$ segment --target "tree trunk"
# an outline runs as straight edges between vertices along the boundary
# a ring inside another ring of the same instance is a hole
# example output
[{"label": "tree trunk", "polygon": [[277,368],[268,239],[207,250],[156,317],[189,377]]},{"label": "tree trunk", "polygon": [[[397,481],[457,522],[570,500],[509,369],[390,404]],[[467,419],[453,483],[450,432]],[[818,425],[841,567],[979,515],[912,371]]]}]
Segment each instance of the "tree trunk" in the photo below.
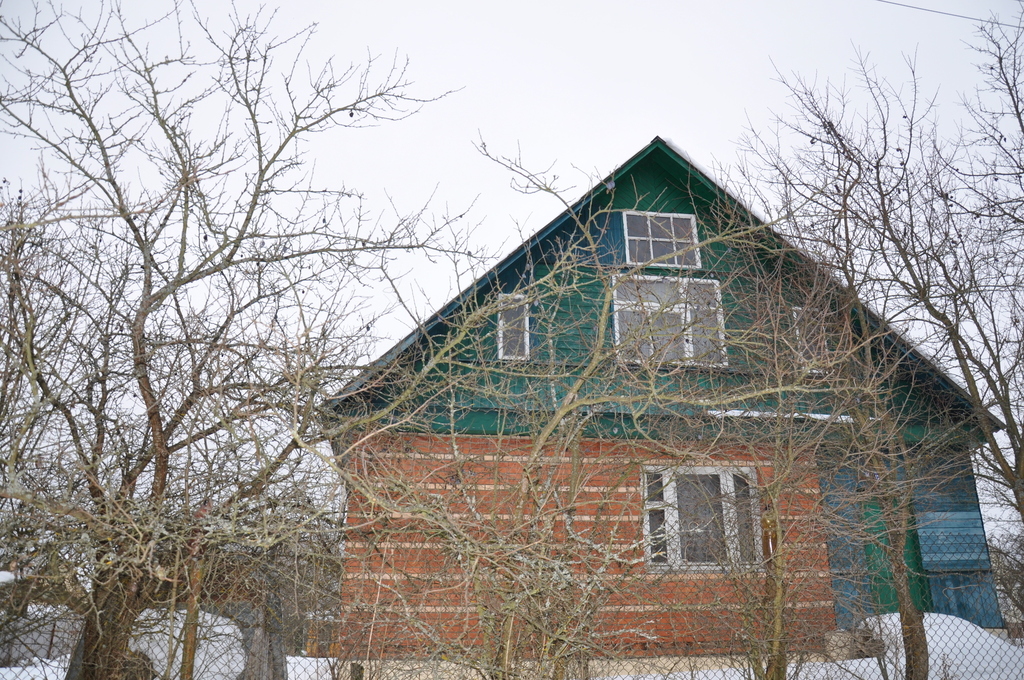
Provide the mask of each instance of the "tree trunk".
[{"label": "tree trunk", "polygon": [[893,537],[888,552],[900,617],[901,633],[905,654],[905,680],[928,680],[929,672],[929,661],[923,614],[914,601],[911,589],[911,580],[913,573],[906,561],[906,552],[907,532],[913,530],[909,511],[903,507],[900,512],[899,530],[890,533]]},{"label": "tree trunk", "polygon": [[184,625],[184,637],[182,649],[181,680],[193,680],[195,665],[195,659],[198,641],[199,607],[199,593],[202,583],[200,566],[193,562],[189,568],[189,588]]},{"label": "tree trunk", "polygon": [[287,663],[284,644],[284,636],[281,624],[282,616],[282,608],[279,598],[272,593],[266,593],[263,603],[241,602],[218,605],[206,605],[201,608],[211,613],[230,618],[241,630],[243,647],[245,651],[245,664],[239,675],[239,680],[287,680]]},{"label": "tree trunk", "polygon": [[[181,680],[193,680],[198,639],[198,631],[200,607],[199,603],[203,580],[203,564],[201,558],[202,547],[201,538],[201,530],[197,528],[194,536],[190,543],[189,556],[186,565],[188,588],[182,655]],[[197,514],[197,518],[201,518],[206,515],[210,507],[209,503],[205,503]]]},{"label": "tree trunk", "polygon": [[[66,675],[66,680],[135,680],[140,664],[128,649],[135,622],[142,608],[139,593],[142,587],[137,577],[112,577],[113,583],[96,588],[100,596],[96,599],[98,611],[85,617],[82,633]],[[102,582],[102,577],[95,580]]]},{"label": "tree trunk", "polygon": [[913,599],[910,595],[910,583],[907,577],[907,568],[895,578],[896,586],[896,593],[899,600],[899,610],[900,632],[903,638],[903,648],[906,652],[906,673],[903,677],[907,680],[928,680],[928,639],[925,634],[925,614],[913,603]]},{"label": "tree trunk", "polygon": [[764,513],[762,520],[762,545],[763,555],[767,562],[766,576],[765,607],[769,618],[770,632],[768,655],[764,676],[765,680],[786,680],[788,668],[787,647],[785,637],[787,628],[785,619],[786,613],[785,583],[788,575],[785,560],[777,552],[780,541],[780,526],[775,511]]}]

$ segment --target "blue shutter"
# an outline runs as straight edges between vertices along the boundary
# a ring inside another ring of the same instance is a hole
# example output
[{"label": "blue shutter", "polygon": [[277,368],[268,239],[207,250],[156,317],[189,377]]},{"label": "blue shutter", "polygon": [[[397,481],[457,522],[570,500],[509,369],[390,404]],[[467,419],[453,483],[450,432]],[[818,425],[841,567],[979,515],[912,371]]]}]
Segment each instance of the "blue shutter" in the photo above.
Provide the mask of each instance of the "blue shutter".
[{"label": "blue shutter", "polygon": [[918,511],[919,533],[923,563],[928,580],[935,612],[963,618],[983,627],[1002,627],[1003,623],[998,605],[985,534],[973,476],[966,469],[962,471],[936,488],[921,489],[914,501]]}]

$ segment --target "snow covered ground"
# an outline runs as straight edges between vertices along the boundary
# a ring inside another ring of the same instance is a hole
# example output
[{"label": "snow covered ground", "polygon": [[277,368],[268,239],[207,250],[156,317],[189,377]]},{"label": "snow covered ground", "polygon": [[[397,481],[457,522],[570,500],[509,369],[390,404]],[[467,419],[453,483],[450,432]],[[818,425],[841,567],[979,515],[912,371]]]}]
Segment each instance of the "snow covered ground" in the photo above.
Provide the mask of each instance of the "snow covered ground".
[{"label": "snow covered ground", "polygon": [[[332,668],[340,663],[335,659],[297,657],[288,657],[288,680],[333,680]],[[347,664],[336,677],[344,678],[348,677]]]},{"label": "snow covered ground", "polygon": [[59,659],[51,660],[38,659],[30,666],[0,668],[0,679],[5,680],[64,680],[67,668],[68,658],[64,657]]},{"label": "snow covered ground", "polygon": [[[1019,648],[962,619],[938,614],[925,614],[925,621],[930,657],[930,680],[1024,680],[1024,648]],[[789,676],[795,680],[901,680],[903,653],[897,615],[870,618],[866,623],[885,644],[885,655],[881,661],[874,658],[825,663],[807,663],[792,667]],[[244,661],[236,626],[206,614],[203,628],[215,634],[197,650],[197,678],[201,680],[234,680]],[[64,680],[68,658],[54,660],[37,660],[29,666],[0,668],[0,680]],[[288,657],[288,680],[331,680],[332,659]],[[740,668],[671,674],[667,676],[627,676],[614,680],[747,680],[750,676]],[[167,631],[148,639],[144,636],[134,648],[148,653],[160,671],[176,650],[166,648]]]},{"label": "snow covered ground", "polygon": [[[68,657],[54,660],[37,660],[31,666],[0,668],[0,680],[64,680],[67,669]],[[288,680],[333,680],[331,669],[333,659],[294,657],[288,657]],[[223,677],[220,673],[212,672],[209,667],[205,673],[200,666],[196,675],[197,680],[210,680],[214,677]],[[231,680],[236,678],[241,667],[240,665],[230,674]]]},{"label": "snow covered ground", "polygon": [[[925,622],[929,651],[930,679],[937,680],[1024,680],[1024,650],[960,618],[938,614],[925,614]],[[885,644],[889,664],[897,669],[902,668],[903,656],[902,642],[898,615],[890,615],[869,619],[868,624]],[[876,661],[873,676],[858,675],[873,679],[880,676]],[[889,672],[890,680],[900,677],[902,673]]]},{"label": "snow covered ground", "polygon": [[[200,633],[195,660],[195,678],[202,680],[235,680],[246,662],[240,629],[229,619],[200,611],[199,629]],[[180,668],[181,658],[180,632],[184,622],[184,612],[176,612],[169,622],[166,612],[148,610],[139,617],[137,633],[130,643],[130,649],[147,654],[157,673],[174,677]],[[0,680],[64,680],[70,656],[65,655],[54,659],[36,659],[31,665],[0,668]]]},{"label": "snow covered ground", "polygon": [[[928,680],[1024,680],[1024,648],[1019,648],[963,619],[942,614],[925,614],[925,625],[928,642],[930,671]],[[885,645],[885,654],[882,659],[872,658],[833,662],[804,663],[790,668],[789,677],[795,680],[901,680],[903,676],[904,659],[898,614],[890,614],[869,619],[865,623]],[[748,680],[750,675],[742,669],[726,669],[671,674],[667,676],[633,676],[628,680]]]}]

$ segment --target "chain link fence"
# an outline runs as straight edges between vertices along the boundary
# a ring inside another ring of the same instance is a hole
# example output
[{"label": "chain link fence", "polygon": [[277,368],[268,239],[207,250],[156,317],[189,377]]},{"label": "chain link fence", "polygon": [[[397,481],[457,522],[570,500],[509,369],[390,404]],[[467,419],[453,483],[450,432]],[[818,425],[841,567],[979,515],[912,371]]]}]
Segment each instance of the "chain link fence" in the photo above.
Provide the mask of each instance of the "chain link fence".
[{"label": "chain link fence", "polygon": [[[336,641],[349,635],[326,617],[311,617],[297,631],[272,631],[241,610],[216,614],[202,611],[198,623],[198,639],[191,678],[198,680],[419,680],[486,678],[490,680],[566,680],[590,678],[668,678],[702,680],[743,680],[770,677],[750,654],[702,654],[700,648],[681,656],[622,656],[578,654],[559,660],[516,659],[499,669],[473,658],[469,649],[461,660],[421,652],[420,657],[368,658],[353,649],[342,650]],[[901,680],[907,677],[899,616],[892,614],[867,618],[853,629],[824,631],[815,650],[794,642],[785,657],[788,677],[803,680]],[[956,616],[925,614],[931,680],[1019,680],[1024,677],[1024,647],[1019,645],[1021,627],[1015,624],[1004,630],[986,630]],[[37,607],[5,622],[0,641],[0,680],[65,680],[80,639],[81,622],[53,608]],[[146,611],[137,622],[124,663],[125,680],[183,679],[184,612]]]},{"label": "chain link fence", "polygon": [[[994,580],[984,542],[949,531],[936,534],[918,561],[883,555],[877,537],[817,533],[805,544],[823,554],[816,562],[801,552],[781,573],[771,550],[757,563],[655,570],[642,560],[615,580],[604,572],[587,583],[570,569],[572,555],[560,556],[562,570],[540,579],[532,562],[510,578],[472,589],[456,567],[441,561],[433,538],[412,542],[407,530],[374,547],[397,551],[381,561],[349,539],[347,551],[313,564],[308,558],[208,559],[205,586],[191,620],[176,592],[163,609],[146,609],[132,622],[119,678],[128,680],[656,680],[1024,680],[1024,620],[1002,586],[1006,561],[997,561]],[[34,590],[30,579],[10,580],[0,615],[0,680],[78,680],[85,635],[84,620],[67,606],[40,603],[57,591]],[[908,595],[923,618],[926,652],[914,652],[915,639],[897,613]],[[901,568],[910,592],[901,597],[893,570]],[[401,573],[399,558],[421,558]]]}]

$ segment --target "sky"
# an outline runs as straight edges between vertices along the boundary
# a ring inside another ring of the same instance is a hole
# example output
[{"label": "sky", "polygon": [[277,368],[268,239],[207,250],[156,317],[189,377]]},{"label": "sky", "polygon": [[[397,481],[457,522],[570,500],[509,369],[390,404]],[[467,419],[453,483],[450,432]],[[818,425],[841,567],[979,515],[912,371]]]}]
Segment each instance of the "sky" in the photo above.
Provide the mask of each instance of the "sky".
[{"label": "sky", "polygon": [[[476,147],[482,140],[493,154],[520,157],[529,169],[557,173],[567,198],[575,198],[658,135],[671,140],[699,163],[728,177],[746,131],[771,131],[775,117],[789,115],[787,92],[778,77],[798,75],[819,83],[853,81],[853,69],[860,54],[885,77],[902,83],[910,78],[908,60],[913,61],[925,93],[938,97],[940,117],[952,124],[959,117],[958,96],[974,88],[976,22],[870,0],[637,0],[633,2],[545,0],[492,3],[476,1],[376,1],[324,3],[318,0],[289,0],[276,19],[290,27],[316,20],[319,26],[314,55],[331,54],[343,64],[378,54],[381,63],[407,60],[412,95],[439,98],[406,120],[345,134],[318,155],[319,169],[365,192],[369,213],[384,219],[429,205],[428,215],[467,213],[466,223],[478,225],[477,238],[487,252],[506,253],[556,215],[561,207],[553,197],[521,194],[511,189],[509,172],[481,155]],[[915,5],[943,12],[1015,22],[1021,4],[1015,0],[918,0]],[[421,312],[428,313],[468,282],[435,271]],[[225,3],[203,2],[203,8],[212,13]]]},{"label": "sky", "polygon": [[[738,140],[747,128],[768,129],[775,114],[786,115],[786,91],[777,76],[797,74],[820,81],[849,79],[858,50],[886,76],[899,81],[909,77],[905,59],[914,58],[926,91],[937,91],[953,116],[958,92],[972,88],[976,76],[969,44],[976,30],[975,22],[866,0],[754,0],[587,2],[521,0],[514,4],[470,2],[340,2],[327,12],[320,1],[291,0],[285,13],[288,22],[316,19],[340,61],[361,59],[368,53],[408,60],[414,95],[429,97],[451,92],[406,121],[353,135],[338,148],[336,171],[370,192],[386,189],[399,205],[412,207],[429,198],[456,208],[476,200],[475,216],[502,233],[519,221],[536,228],[551,217],[552,204],[535,197],[525,201],[508,191],[508,173],[480,156],[473,144],[482,139],[496,154],[521,155],[529,166],[543,170],[553,164],[565,182],[582,192],[595,175],[605,175],[657,135],[671,139],[705,167],[734,161]],[[920,0],[923,7],[972,16],[1014,19],[1020,5],[1013,0]]]},{"label": "sky", "polygon": [[[959,94],[975,87],[974,21],[872,0],[636,0],[632,2],[544,0],[492,3],[469,0],[413,1],[234,0],[238,12],[275,11],[271,29],[283,36],[315,22],[318,29],[305,54],[314,68],[332,58],[338,65],[363,64],[372,55],[379,67],[406,63],[410,95],[427,100],[414,115],[370,129],[346,130],[310,148],[319,178],[362,191],[368,218],[386,223],[425,207],[427,219],[466,214],[459,224],[475,226],[476,253],[504,254],[559,213],[560,204],[551,196],[524,195],[512,189],[510,172],[479,153],[481,141],[493,154],[520,158],[528,169],[556,174],[566,199],[574,199],[658,135],[671,140],[700,164],[727,178],[747,132],[771,133],[776,118],[791,115],[781,77],[852,83],[858,54],[892,81],[907,81],[912,60],[925,93],[936,96],[941,118],[955,124]],[[923,9],[1015,23],[1021,5],[1018,0],[906,0]],[[468,282],[441,268],[422,276],[421,261],[404,264],[411,288],[423,287],[418,313],[428,314]],[[216,23],[232,10],[230,0],[203,0],[199,11]],[[154,17],[168,2],[124,3],[130,14]],[[30,0],[0,0],[0,13],[26,15],[33,9]],[[0,155],[0,175],[12,178],[31,165]]]},{"label": "sky", "polygon": [[[508,173],[480,156],[473,144],[481,138],[497,154],[521,154],[530,166],[542,169],[554,164],[563,178],[582,192],[594,175],[606,174],[657,135],[670,138],[704,166],[731,162],[746,128],[767,129],[775,114],[786,115],[786,93],[777,76],[796,74],[819,81],[849,78],[858,50],[890,78],[903,81],[909,74],[905,59],[913,58],[926,91],[937,91],[953,117],[958,92],[972,88],[976,78],[969,45],[977,28],[971,21],[865,0],[690,1],[582,2],[521,0],[514,4],[470,2],[342,2],[326,13],[321,2],[290,0],[286,14],[289,22],[315,18],[339,60],[359,60],[368,53],[408,60],[414,95],[429,97],[452,92],[403,122],[353,134],[338,150],[337,171],[369,192],[386,188],[400,205],[414,206],[430,197],[456,207],[479,198],[475,212],[492,229],[504,231],[517,220],[548,221],[552,206],[536,197],[524,201],[508,195]],[[1015,18],[1019,4],[1013,0],[919,0],[923,7],[973,16]]]}]

